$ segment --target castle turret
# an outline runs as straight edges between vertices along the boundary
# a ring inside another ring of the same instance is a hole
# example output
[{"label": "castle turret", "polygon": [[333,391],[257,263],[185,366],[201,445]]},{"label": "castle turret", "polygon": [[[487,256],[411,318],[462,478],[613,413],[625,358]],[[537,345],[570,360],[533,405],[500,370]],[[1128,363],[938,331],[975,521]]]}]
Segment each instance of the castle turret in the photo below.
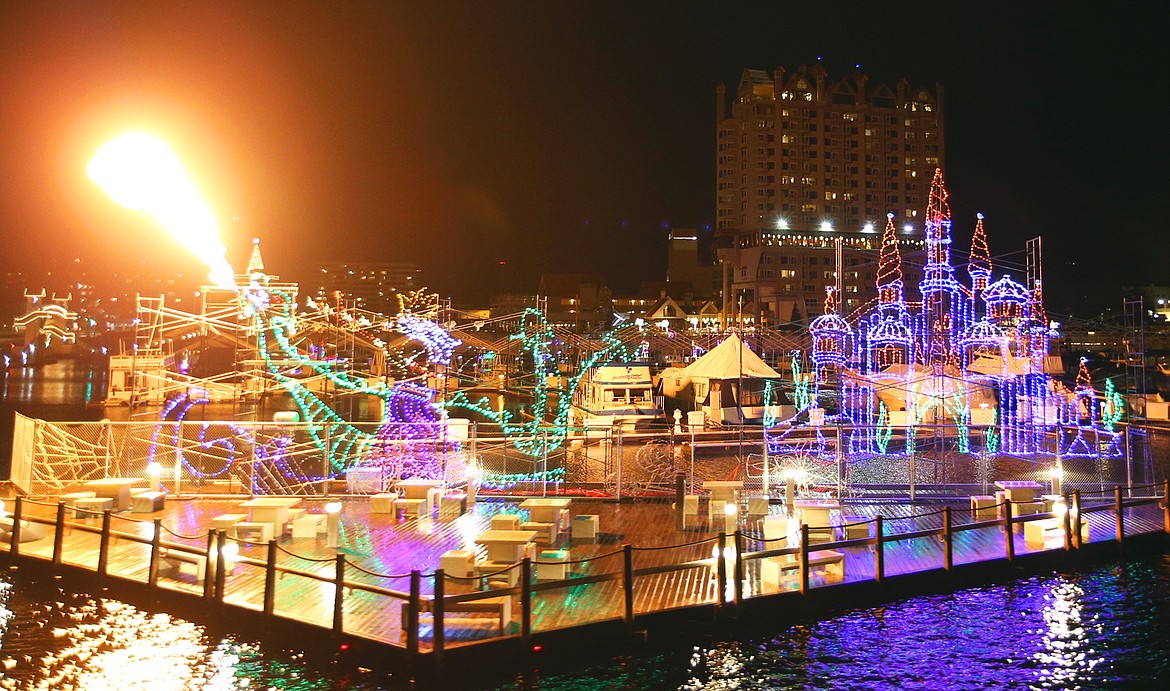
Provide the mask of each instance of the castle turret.
[{"label": "castle turret", "polygon": [[905,310],[901,259],[896,232],[893,221],[893,213],[888,213],[887,224],[883,234],[879,257],[876,283],[878,292],[878,310],[884,316],[895,316]]},{"label": "castle turret", "polygon": [[984,216],[979,212],[972,240],[968,268],[968,273],[971,279],[972,289],[977,293],[986,289],[993,270],[983,222]]},{"label": "castle turret", "polygon": [[948,352],[957,335],[969,322],[969,305],[964,306],[962,288],[954,277],[954,270],[950,263],[951,225],[951,215],[941,169],[936,169],[931,188],[925,222],[927,257],[923,280],[920,286],[923,302],[922,317],[918,332],[923,340],[920,353],[928,353],[936,351]]},{"label": "castle turret", "polygon": [[821,369],[827,366],[843,367],[852,356],[853,328],[836,311],[836,303],[833,289],[828,287],[825,302],[825,313],[810,322],[809,330],[812,343],[812,358],[818,369],[818,379],[822,374]]}]

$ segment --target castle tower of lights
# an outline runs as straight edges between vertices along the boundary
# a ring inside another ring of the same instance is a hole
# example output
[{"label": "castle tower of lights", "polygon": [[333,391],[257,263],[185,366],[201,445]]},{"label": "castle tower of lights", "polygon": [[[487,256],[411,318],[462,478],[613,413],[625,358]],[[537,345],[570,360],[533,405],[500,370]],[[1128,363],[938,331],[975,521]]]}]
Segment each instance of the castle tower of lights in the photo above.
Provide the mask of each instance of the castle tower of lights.
[{"label": "castle tower of lights", "polygon": [[[919,287],[922,303],[907,302],[892,214],[888,219],[878,260],[876,303],[846,320],[834,312],[830,294],[825,315],[809,324],[818,386],[842,369],[839,417],[850,425],[850,451],[857,453],[886,453],[893,427],[905,427],[908,449],[918,425],[932,423],[955,425],[958,449],[968,451],[971,439],[982,435],[988,447],[1016,454],[1078,453],[1083,443],[1073,443],[1067,434],[1053,434],[1059,427],[1079,429],[1086,425],[1107,440],[1116,436],[1102,416],[1081,416],[1077,412],[1090,407],[1045,373],[1050,340],[1058,335],[1045,321],[1039,282],[1032,291],[1007,276],[991,283],[992,266],[982,214],[977,217],[967,269],[972,285],[960,285],[950,262],[951,216],[941,171],[935,171],[926,218],[927,262]],[[1106,441],[1100,448],[1116,448],[1116,444]]]},{"label": "castle tower of lights", "polygon": [[956,336],[969,322],[969,303],[963,299],[963,288],[954,277],[954,270],[950,263],[951,215],[941,169],[936,169],[932,182],[925,222],[927,257],[923,280],[919,288],[922,296],[921,327],[919,331],[919,352],[931,358],[930,362],[941,362],[951,350]]},{"label": "castle tower of lights", "polygon": [[968,273],[972,282],[972,290],[978,294],[986,289],[992,272],[992,265],[983,220],[983,214],[978,212],[976,225],[972,239],[968,265]]}]

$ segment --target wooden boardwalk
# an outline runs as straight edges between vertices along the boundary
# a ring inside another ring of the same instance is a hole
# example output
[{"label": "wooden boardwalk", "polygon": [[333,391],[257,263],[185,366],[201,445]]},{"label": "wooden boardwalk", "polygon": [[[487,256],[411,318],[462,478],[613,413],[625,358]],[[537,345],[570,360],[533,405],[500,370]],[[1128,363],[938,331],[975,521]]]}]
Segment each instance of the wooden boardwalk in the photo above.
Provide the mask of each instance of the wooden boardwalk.
[{"label": "wooden boardwalk", "polygon": [[[342,497],[340,550],[327,547],[324,534],[313,538],[280,537],[269,544],[240,543],[240,559],[225,572],[220,592],[212,576],[200,583],[194,564],[158,570],[157,586],[217,598],[237,606],[264,611],[266,591],[271,595],[271,613],[393,646],[430,649],[437,641],[452,646],[501,636],[494,614],[456,611],[459,599],[480,597],[480,580],[447,578],[442,583],[448,611],[441,632],[436,632],[431,614],[422,614],[416,639],[403,630],[404,611],[414,583],[422,600],[435,596],[435,572],[444,551],[462,549],[483,553],[474,541],[498,513],[523,513],[515,500],[481,499],[464,515],[396,519],[388,514],[371,514],[368,497]],[[524,633],[523,598],[530,597],[528,627],[535,633],[626,617],[626,573],[630,573],[633,615],[714,603],[720,600],[718,545],[724,520],[707,521],[705,502],[680,532],[670,502],[611,502],[575,498],[569,513],[598,515],[600,534],[596,540],[573,540],[563,533],[555,545],[540,545],[538,549],[567,549],[571,560],[568,580],[538,581],[529,593],[505,585],[499,594],[512,599],[509,637]],[[160,526],[159,543],[169,551],[207,554],[212,517],[248,511],[238,506],[240,499],[168,499],[165,509],[154,514],[115,514],[76,520],[69,511],[57,536],[58,505],[23,500],[22,517],[45,523],[46,537],[20,543],[21,555],[70,564],[97,571],[102,568],[102,524],[110,521],[104,568],[112,576],[146,583],[151,579],[152,545],[156,522]],[[942,568],[946,557],[943,504],[848,503],[843,513],[869,520],[880,515],[884,524],[882,551],[885,578]],[[727,535],[723,601],[734,600],[736,562],[744,569],[739,594],[745,598],[801,589],[800,569],[789,569],[778,584],[763,579],[758,551],[784,549],[784,543],[762,543],[760,516],[740,519],[742,551],[734,551],[734,535]],[[986,520],[976,528],[968,506],[950,505],[952,553],[955,565],[1006,558],[1004,524]],[[879,552],[872,539],[862,538],[832,548],[843,555],[843,576],[811,569],[809,588],[875,579]],[[1125,535],[1164,531],[1167,513],[1158,503],[1164,492],[1146,488],[1147,502],[1123,506],[1122,515]],[[1115,495],[1099,493],[1082,497],[1082,517],[1088,521],[1090,542],[1116,540]],[[1022,524],[1013,527],[1015,555],[1064,547],[1062,539],[1041,546],[1025,542]],[[325,499],[305,497],[301,506],[311,513],[323,512]],[[345,557],[341,594],[337,590],[339,553]],[[781,515],[784,506],[771,504],[770,514]],[[342,617],[334,617],[339,596]]]}]

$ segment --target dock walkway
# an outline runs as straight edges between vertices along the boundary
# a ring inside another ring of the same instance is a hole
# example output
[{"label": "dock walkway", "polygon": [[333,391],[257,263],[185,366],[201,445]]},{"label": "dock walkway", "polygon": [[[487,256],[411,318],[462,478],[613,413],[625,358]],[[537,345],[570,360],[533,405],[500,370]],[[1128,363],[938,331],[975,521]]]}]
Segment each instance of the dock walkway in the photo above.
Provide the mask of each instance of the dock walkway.
[{"label": "dock walkway", "polygon": [[[404,518],[370,512],[369,497],[343,497],[337,549],[328,546],[326,534],[297,538],[281,535],[266,543],[236,541],[211,526],[217,515],[247,513],[236,499],[168,498],[164,509],[152,514],[102,512],[78,519],[60,503],[21,499],[7,508],[25,522],[17,539],[0,541],[7,557],[58,563],[246,609],[418,654],[517,637],[523,639],[586,624],[616,620],[628,623],[659,612],[746,602],[756,598],[946,569],[979,562],[1010,560],[1038,551],[1075,550],[1081,542],[1115,541],[1139,534],[1170,532],[1169,484],[1134,489],[1078,492],[1067,497],[1074,511],[1066,541],[1062,518],[1044,515],[976,520],[967,505],[846,502],[842,511],[856,524],[849,540],[839,528],[823,535],[795,529],[788,540],[763,541],[761,516],[741,517],[729,534],[724,519],[691,514],[680,531],[669,501],[608,502],[574,498],[569,514],[598,516],[599,535],[586,541],[561,532],[555,544],[541,545],[534,556],[480,577],[462,578],[436,574],[442,555],[452,549],[484,553],[475,540],[497,514],[514,513],[529,521],[518,500],[482,499],[459,516],[432,515]],[[535,580],[541,551],[567,549],[566,579]],[[1050,520],[1046,541],[1026,540],[1024,522]],[[324,512],[325,499],[304,497],[300,505],[309,513]],[[504,630],[500,628],[501,598],[510,599]],[[784,506],[772,503],[768,515],[784,515]],[[1076,530],[1076,515],[1088,525],[1087,534]]]}]

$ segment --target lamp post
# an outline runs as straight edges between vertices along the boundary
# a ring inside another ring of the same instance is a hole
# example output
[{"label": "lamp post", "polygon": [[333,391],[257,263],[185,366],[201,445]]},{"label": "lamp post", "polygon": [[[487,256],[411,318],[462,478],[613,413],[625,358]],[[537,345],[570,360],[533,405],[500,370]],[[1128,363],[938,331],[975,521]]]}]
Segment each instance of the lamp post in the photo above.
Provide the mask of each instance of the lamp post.
[{"label": "lamp post", "polygon": [[738,508],[736,503],[732,501],[725,504],[724,508],[725,532],[730,533],[734,533],[737,526],[737,518]]},{"label": "lamp post", "polygon": [[151,461],[146,468],[147,475],[150,477],[150,483],[153,491],[159,492],[163,491],[161,476],[162,474],[162,465],[155,461]]},{"label": "lamp post", "polygon": [[340,512],[343,505],[339,502],[331,502],[324,505],[324,509],[326,513],[327,543],[327,548],[337,548],[339,544],[340,518]]},{"label": "lamp post", "polygon": [[795,487],[796,475],[799,472],[792,468],[786,468],[783,473],[785,480],[785,500],[786,510],[789,515],[792,515],[794,511]]},{"label": "lamp post", "polygon": [[738,372],[736,398],[736,403],[738,422],[738,454],[739,479],[743,480],[745,473],[743,452],[744,432],[744,415],[742,402],[744,397],[743,376],[743,347],[744,349],[742,322],[742,311],[743,297],[741,293],[737,301],[737,310]]}]

